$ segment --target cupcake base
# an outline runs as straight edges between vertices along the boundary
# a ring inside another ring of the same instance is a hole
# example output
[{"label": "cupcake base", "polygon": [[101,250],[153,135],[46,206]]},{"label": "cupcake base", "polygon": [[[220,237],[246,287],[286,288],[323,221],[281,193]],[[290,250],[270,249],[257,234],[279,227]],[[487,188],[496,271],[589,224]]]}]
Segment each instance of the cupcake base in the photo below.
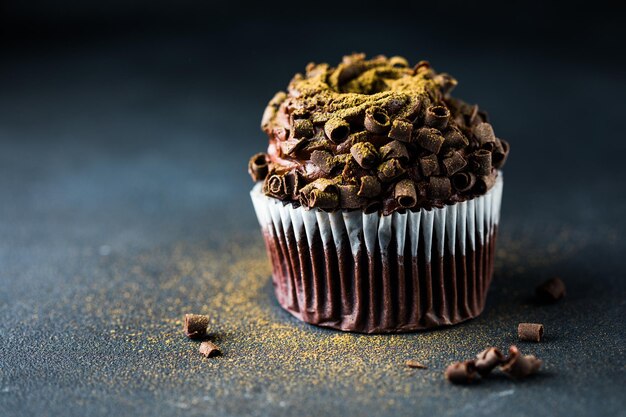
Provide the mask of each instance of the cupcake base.
[{"label": "cupcake base", "polygon": [[341,211],[329,213],[299,208],[265,196],[256,188],[251,193],[263,232],[268,254],[272,263],[274,289],[280,305],[294,316],[308,323],[348,331],[367,333],[409,332],[459,323],[479,315],[484,308],[487,291],[493,275],[494,256],[502,186],[501,174],[496,184],[485,196],[439,209],[393,214],[388,216]]}]

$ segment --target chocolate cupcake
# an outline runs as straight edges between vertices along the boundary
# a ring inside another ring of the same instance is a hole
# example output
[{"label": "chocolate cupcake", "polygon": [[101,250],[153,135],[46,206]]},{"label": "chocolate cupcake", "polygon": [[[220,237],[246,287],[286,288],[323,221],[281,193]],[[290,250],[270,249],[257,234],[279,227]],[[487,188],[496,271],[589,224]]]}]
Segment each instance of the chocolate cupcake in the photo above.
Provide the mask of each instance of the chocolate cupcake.
[{"label": "chocolate cupcake", "polygon": [[259,182],[250,192],[273,267],[273,282],[279,304],[304,322],[342,330],[368,333],[407,332],[458,323],[481,314],[493,272],[495,244],[503,184],[501,170],[509,151],[508,143],[496,137],[484,111],[449,95],[458,82],[446,73],[436,73],[425,60],[411,67],[405,58],[379,56],[369,60],[362,54],[352,54],[334,68],[326,64],[308,64],[305,74],[296,74],[286,92],[277,93],[266,108],[261,127],[270,138],[267,152],[252,156],[248,168],[253,180]]}]

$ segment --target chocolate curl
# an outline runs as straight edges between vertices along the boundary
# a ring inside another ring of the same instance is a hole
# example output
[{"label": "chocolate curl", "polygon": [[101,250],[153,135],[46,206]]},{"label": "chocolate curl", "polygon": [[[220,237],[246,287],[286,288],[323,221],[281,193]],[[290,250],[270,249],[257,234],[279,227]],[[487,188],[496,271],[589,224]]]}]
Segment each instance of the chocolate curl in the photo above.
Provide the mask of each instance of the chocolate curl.
[{"label": "chocolate curl", "polygon": [[447,73],[440,73],[434,77],[433,81],[438,85],[443,95],[446,96],[455,88],[458,83],[458,81]]},{"label": "chocolate curl", "polygon": [[496,142],[495,134],[491,125],[485,122],[481,122],[476,125],[472,128],[472,132],[479,142],[481,146],[487,143],[492,142]]},{"label": "chocolate curl", "polygon": [[284,199],[287,194],[284,187],[283,175],[279,174],[271,174],[266,177],[263,186],[263,193],[270,196],[280,199]]},{"label": "chocolate curl", "polygon": [[509,153],[509,146],[508,142],[502,139],[497,139],[497,144],[493,152],[492,160],[494,167],[498,169],[502,167],[505,163]]},{"label": "chocolate curl", "polygon": [[314,132],[313,129],[313,125],[311,121],[307,119],[294,119],[292,125],[293,137],[298,138],[311,138]]},{"label": "chocolate curl", "polygon": [[469,145],[469,141],[458,128],[454,127],[447,130],[444,136],[445,141],[443,146],[448,149],[458,149],[463,148]]},{"label": "chocolate curl", "polygon": [[468,172],[459,172],[454,175],[451,179],[452,184],[454,188],[458,191],[463,192],[470,190],[474,186],[476,179],[475,174]]},{"label": "chocolate curl", "polygon": [[420,165],[422,173],[425,177],[429,177],[433,175],[440,175],[440,170],[439,163],[436,155],[433,154],[420,158]]},{"label": "chocolate curl", "polygon": [[351,147],[350,152],[356,162],[363,168],[367,169],[371,168],[375,165],[378,160],[378,153],[375,147],[372,143],[368,142],[360,142],[355,144]]},{"label": "chocolate curl", "polygon": [[536,323],[519,323],[518,328],[518,339],[521,341],[542,342],[541,341],[543,337],[544,328],[542,324]]},{"label": "chocolate curl", "polygon": [[442,131],[446,128],[448,124],[448,120],[450,116],[450,111],[444,106],[431,106],[427,108],[426,113],[424,118],[424,122],[426,126]]},{"label": "chocolate curl", "polygon": [[407,120],[401,119],[395,119],[392,123],[388,136],[393,139],[403,142],[410,142],[413,126],[414,125]]},{"label": "chocolate curl", "polygon": [[319,189],[315,189],[308,195],[308,206],[311,208],[316,207],[322,209],[331,209],[335,208],[339,204],[339,200],[337,194],[332,192],[317,190]]},{"label": "chocolate curl", "polygon": [[283,175],[283,186],[286,194],[290,196],[294,199],[296,199],[300,188],[304,181],[301,174],[294,169],[289,172]]},{"label": "chocolate curl", "polygon": [[353,145],[360,142],[365,142],[369,140],[371,134],[366,131],[360,131],[362,132],[357,132],[349,135],[345,141],[341,143],[336,146],[336,154],[341,154],[348,153]]},{"label": "chocolate curl", "polygon": [[430,177],[429,182],[428,192],[430,197],[434,199],[447,200],[452,195],[452,190],[450,180],[446,177]]},{"label": "chocolate curl", "polygon": [[466,166],[467,162],[459,152],[455,151],[448,157],[443,159],[442,161],[446,175],[451,176]]},{"label": "chocolate curl", "polygon": [[209,341],[205,341],[200,344],[199,351],[201,354],[208,358],[211,357],[221,354],[221,352],[218,346],[213,343]]},{"label": "chocolate curl", "polygon": [[541,366],[543,362],[532,355],[528,355],[522,356],[519,350],[516,346],[511,346],[509,349],[509,356],[504,364],[499,368],[505,373],[512,378],[519,379],[524,378],[537,372]]},{"label": "chocolate curl", "polygon": [[382,211],[383,209],[383,204],[381,201],[375,200],[371,200],[373,201],[368,202],[366,206],[363,207],[364,213],[369,214]]},{"label": "chocolate curl", "polygon": [[331,118],[325,123],[324,127],[324,131],[327,137],[333,142],[337,144],[343,142],[348,136],[350,132],[350,126],[346,120],[339,118]]},{"label": "chocolate curl", "polygon": [[194,339],[199,339],[203,338],[207,336],[207,330],[209,322],[209,318],[205,315],[191,314],[185,314],[184,319],[184,331],[187,337]]},{"label": "chocolate curl", "polygon": [[498,175],[494,172],[487,176],[481,176],[477,177],[475,185],[475,189],[478,194],[485,194],[488,190],[492,188],[496,181],[496,176]]},{"label": "chocolate curl", "polygon": [[413,67],[415,74],[417,74],[424,71],[429,71],[431,68],[429,61],[421,60]]},{"label": "chocolate curl", "polygon": [[539,301],[546,303],[552,303],[557,301],[565,297],[566,293],[566,288],[564,282],[560,278],[556,277],[546,281],[540,285],[535,289],[536,296]]},{"label": "chocolate curl", "polygon": [[389,59],[389,63],[392,67],[401,68],[408,68],[409,64],[407,60],[403,57],[399,56],[394,56],[390,58]]},{"label": "chocolate curl", "polygon": [[376,197],[380,194],[381,190],[381,185],[379,181],[376,177],[372,176],[364,176],[360,178],[360,186],[357,195],[361,197],[372,198]]},{"label": "chocolate curl", "polygon": [[475,174],[480,176],[489,175],[492,169],[492,155],[489,151],[482,149],[476,151],[471,155],[473,170]]},{"label": "chocolate curl", "polygon": [[481,376],[485,376],[491,372],[495,367],[504,363],[505,359],[504,354],[498,349],[494,347],[490,347],[477,355],[475,362],[476,369]]},{"label": "chocolate curl", "polygon": [[359,208],[365,204],[365,199],[358,196],[359,191],[359,187],[355,185],[338,185],[339,195],[339,204],[341,208],[348,209],[354,209]]},{"label": "chocolate curl", "polygon": [[267,128],[269,127],[270,122],[275,116],[281,103],[287,98],[287,93],[280,91],[282,92],[277,92],[267,105],[263,114],[261,123],[261,127],[263,131],[267,132]]},{"label": "chocolate curl", "polygon": [[409,179],[405,179],[400,181],[395,185],[394,190],[394,197],[398,205],[404,208],[410,208],[414,206],[417,202],[417,195],[415,186],[413,182]]},{"label": "chocolate curl", "polygon": [[393,158],[396,158],[405,162],[408,162],[409,156],[406,146],[401,142],[397,140],[395,140],[383,146],[379,150],[382,159],[385,160]]},{"label": "chocolate curl", "polygon": [[287,140],[280,142],[280,146],[281,152],[285,155],[294,155],[298,151],[306,146],[309,140],[292,138]]},{"label": "chocolate curl", "polygon": [[267,175],[269,170],[268,165],[267,158],[265,153],[257,153],[250,158],[248,166],[248,171],[254,182],[264,180]]},{"label": "chocolate curl", "polygon": [[476,379],[477,375],[475,364],[476,363],[473,360],[462,362],[457,362],[452,364],[447,367],[444,374],[446,379],[455,384],[468,384],[472,382]]},{"label": "chocolate curl", "polygon": [[416,142],[423,148],[435,154],[439,152],[445,140],[438,130],[433,128],[425,128],[427,127],[418,129],[417,134]]},{"label": "chocolate curl", "polygon": [[385,110],[380,107],[375,106],[367,109],[365,113],[364,125],[367,131],[374,133],[379,134],[385,133],[390,127],[390,120]]},{"label": "chocolate curl", "polygon": [[332,154],[326,151],[321,150],[317,150],[312,153],[310,159],[314,164],[320,168],[320,170],[327,174],[329,174],[336,165],[337,167],[337,163],[335,159]]},{"label": "chocolate curl", "polygon": [[406,170],[401,166],[400,162],[396,159],[390,159],[383,162],[378,166],[378,178],[383,182],[388,182],[405,173]]}]

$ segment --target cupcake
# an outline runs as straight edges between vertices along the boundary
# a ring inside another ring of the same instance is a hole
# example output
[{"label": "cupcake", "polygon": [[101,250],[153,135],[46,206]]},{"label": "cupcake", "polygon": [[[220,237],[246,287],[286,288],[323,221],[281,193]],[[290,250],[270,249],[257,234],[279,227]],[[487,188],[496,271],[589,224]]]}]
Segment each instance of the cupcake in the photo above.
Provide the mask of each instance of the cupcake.
[{"label": "cupcake", "polygon": [[262,130],[270,137],[267,152],[254,155],[247,166],[255,183],[251,195],[272,265],[273,282],[278,303],[294,316],[308,323],[348,331],[371,333],[407,332],[455,324],[481,314],[492,275],[503,182],[500,169],[508,156],[509,144],[496,136],[484,111],[449,95],[458,82],[448,74],[435,72],[426,60],[411,66],[405,58],[378,56],[368,60],[362,53],[345,56],[338,66],[309,63],[304,74],[296,74],[285,92],[278,92],[269,103],[262,117]]}]

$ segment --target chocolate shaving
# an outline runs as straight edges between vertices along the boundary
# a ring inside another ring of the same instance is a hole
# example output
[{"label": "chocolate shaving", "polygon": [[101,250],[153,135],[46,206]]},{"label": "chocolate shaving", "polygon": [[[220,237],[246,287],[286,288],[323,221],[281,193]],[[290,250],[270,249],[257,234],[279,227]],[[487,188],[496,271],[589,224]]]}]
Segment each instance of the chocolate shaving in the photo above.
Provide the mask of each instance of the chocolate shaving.
[{"label": "chocolate shaving", "polygon": [[374,133],[379,134],[385,133],[390,127],[390,120],[388,115],[386,111],[380,107],[371,107],[366,110],[365,114],[364,125],[367,131]]},{"label": "chocolate shaving", "polygon": [[518,339],[521,341],[542,342],[541,341],[543,337],[544,328],[542,324],[536,323],[519,323],[518,328]]},{"label": "chocolate shaving", "polygon": [[455,88],[458,83],[456,79],[446,73],[441,73],[436,75],[433,79],[438,86],[439,86],[441,91],[444,96],[446,96]]},{"label": "chocolate shaving", "polygon": [[481,176],[477,177],[476,182],[474,188],[478,194],[485,194],[488,190],[492,188],[496,181],[497,175],[495,171],[490,174],[491,175],[485,176]]},{"label": "chocolate shaving", "polygon": [[380,157],[384,160],[390,159],[395,158],[408,163],[409,155],[406,146],[400,141],[395,140],[379,148]]},{"label": "chocolate shaving", "polygon": [[199,351],[199,352],[207,358],[216,356],[221,354],[221,352],[218,346],[213,343],[209,341],[204,341],[200,344]]},{"label": "chocolate shaving", "polygon": [[268,166],[267,157],[265,153],[257,153],[250,158],[248,165],[248,171],[254,182],[264,180],[268,173]]},{"label": "chocolate shaving", "polygon": [[424,117],[424,122],[426,126],[442,131],[447,127],[450,115],[450,111],[444,106],[438,106],[431,106],[426,109],[426,113]]},{"label": "chocolate shaving", "polygon": [[376,165],[376,163],[378,160],[378,153],[375,147],[372,143],[368,142],[360,142],[355,144],[351,147],[350,152],[354,159],[362,168],[367,169],[371,168]]},{"label": "chocolate shaving", "polygon": [[458,128],[454,127],[448,129],[444,134],[445,141],[443,146],[447,149],[459,149],[464,148],[469,145],[469,141]]},{"label": "chocolate shaving", "polygon": [[396,183],[393,194],[396,201],[399,206],[403,208],[410,208],[414,206],[417,202],[417,194],[416,190],[415,185],[410,179],[405,179]]},{"label": "chocolate shaving", "polygon": [[344,141],[348,136],[350,132],[350,126],[346,120],[339,118],[330,118],[324,125],[324,131],[326,135],[332,142],[336,143],[340,143]]},{"label": "chocolate shaving", "polygon": [[472,173],[468,172],[459,172],[452,176],[451,181],[452,185],[457,191],[464,192],[470,190],[474,185],[476,180],[476,176]]},{"label": "chocolate shaving", "polygon": [[473,382],[477,378],[477,374],[474,360],[470,360],[463,362],[457,362],[452,364],[447,367],[444,374],[446,379],[455,384],[468,384]]},{"label": "chocolate shaving", "polygon": [[403,119],[395,119],[392,123],[388,136],[393,139],[403,142],[410,142],[413,128],[413,124],[407,120]]},{"label": "chocolate shaving", "polygon": [[298,138],[308,138],[312,137],[314,132],[313,129],[313,125],[310,120],[306,119],[294,119],[292,125],[293,137]]},{"label": "chocolate shaving", "polygon": [[481,376],[485,376],[491,372],[494,368],[502,364],[505,360],[504,356],[500,350],[494,347],[490,347],[485,350],[477,355],[475,362],[476,369]]},{"label": "chocolate shaving", "polygon": [[383,182],[388,182],[392,180],[405,173],[405,170],[397,159],[390,159],[381,163],[378,167],[378,178]]},{"label": "chocolate shaving", "polygon": [[472,128],[472,132],[481,145],[483,145],[489,142],[496,142],[496,137],[492,127],[489,123],[481,122],[476,125]]},{"label": "chocolate shaving", "polygon": [[566,289],[565,284],[559,277],[555,277],[544,282],[540,285],[536,287],[535,292],[537,297],[539,301],[546,303],[552,303],[557,301],[563,298],[566,294]]},{"label": "chocolate shaving", "polygon": [[359,191],[359,187],[355,185],[338,185],[339,195],[339,203],[342,208],[349,209],[356,209],[361,207],[365,203],[365,199],[358,195]]},{"label": "chocolate shaving", "polygon": [[364,176],[360,178],[360,186],[357,195],[361,197],[372,198],[376,197],[380,194],[381,190],[381,185],[379,181],[376,177],[372,176]]},{"label": "chocolate shaving", "polygon": [[492,160],[494,167],[498,169],[502,167],[506,161],[509,151],[509,146],[508,142],[502,139],[497,139],[497,144],[493,152],[492,156]]},{"label": "chocolate shaving", "polygon": [[437,156],[433,154],[427,156],[420,158],[420,166],[424,177],[429,177],[435,175],[440,175],[440,168]]},{"label": "chocolate shaving", "polygon": [[310,159],[318,168],[328,175],[337,164],[337,160],[333,156],[332,154],[326,151],[321,150],[317,150],[312,153]]},{"label": "chocolate shaving", "polygon": [[446,177],[436,177],[434,176],[429,178],[429,186],[428,191],[431,198],[439,200],[446,200],[450,198],[452,191],[450,180]]},{"label": "chocolate shaving", "polygon": [[309,142],[305,139],[300,139],[292,138],[279,143],[282,154],[287,155],[293,156],[296,152],[305,147]]},{"label": "chocolate shaving", "polygon": [[405,363],[406,366],[410,368],[417,369],[427,369],[427,366],[415,360],[407,360]]},{"label": "chocolate shaving", "polygon": [[451,176],[463,168],[467,165],[467,161],[463,157],[458,151],[454,151],[448,157],[444,158],[442,162],[444,167],[445,175]]},{"label": "chocolate shaving", "polygon": [[537,372],[540,368],[543,362],[532,355],[522,355],[516,346],[511,346],[509,349],[509,355],[504,364],[500,368],[502,372],[515,379],[521,379]]},{"label": "chocolate shaving", "polygon": [[439,131],[439,130],[432,128],[426,128],[428,127],[418,129],[417,134],[416,141],[422,148],[427,150],[435,154],[439,152],[445,140]]},{"label": "chocolate shaving", "polygon": [[205,315],[191,314],[185,314],[184,319],[184,327],[183,329],[187,337],[194,339],[201,339],[207,337],[207,330],[209,322],[209,318]]},{"label": "chocolate shaving", "polygon": [[486,150],[482,149],[478,150],[471,155],[472,165],[473,170],[476,175],[480,176],[489,175],[492,169],[492,153]]}]

